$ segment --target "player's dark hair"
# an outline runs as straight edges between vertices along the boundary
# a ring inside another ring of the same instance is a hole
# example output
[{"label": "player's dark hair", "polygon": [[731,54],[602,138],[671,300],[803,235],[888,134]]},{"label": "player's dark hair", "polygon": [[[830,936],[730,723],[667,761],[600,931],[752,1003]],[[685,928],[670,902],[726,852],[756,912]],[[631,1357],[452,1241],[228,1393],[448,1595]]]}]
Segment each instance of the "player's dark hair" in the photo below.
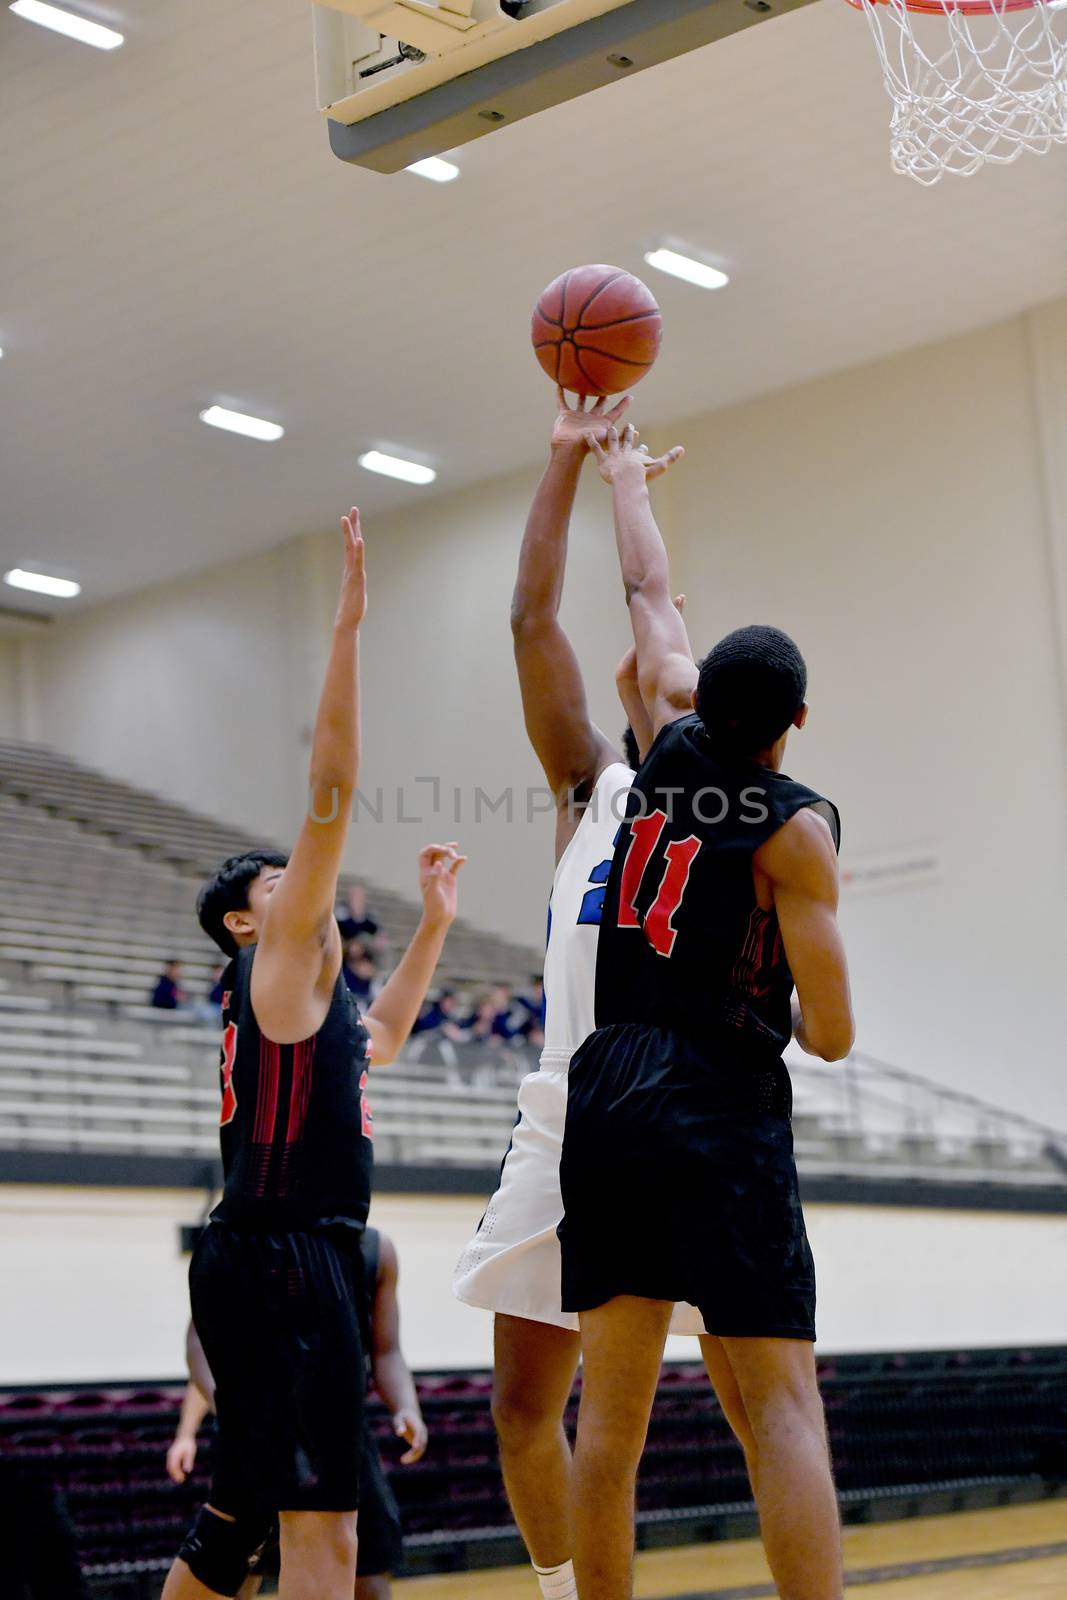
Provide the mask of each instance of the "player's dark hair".
[{"label": "player's dark hair", "polygon": [[213,877],[203,885],[197,899],[197,913],[201,927],[229,958],[238,954],[238,945],[223,920],[230,911],[242,911],[248,908],[248,892],[251,885],[266,867],[286,867],[289,857],[281,852],[268,849],[258,849],[228,858]]},{"label": "player's dark hair", "polygon": [[695,707],[713,744],[731,755],[750,758],[768,749],[789,728],[805,701],[808,669],[795,643],[778,628],[754,624],[734,631],[721,640],[700,663]]},{"label": "player's dark hair", "polygon": [[621,740],[624,756],[627,763],[635,772],[641,764],[639,748],[636,736],[631,726],[627,725]]}]

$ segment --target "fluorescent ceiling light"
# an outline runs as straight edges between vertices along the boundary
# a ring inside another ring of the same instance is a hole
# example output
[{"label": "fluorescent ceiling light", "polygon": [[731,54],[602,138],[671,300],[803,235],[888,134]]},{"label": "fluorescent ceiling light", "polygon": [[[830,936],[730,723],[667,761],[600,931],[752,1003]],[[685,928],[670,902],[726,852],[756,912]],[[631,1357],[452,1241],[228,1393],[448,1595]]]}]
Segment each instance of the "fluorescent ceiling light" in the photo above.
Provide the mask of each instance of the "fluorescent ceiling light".
[{"label": "fluorescent ceiling light", "polygon": [[426,466],[389,455],[376,450],[372,450],[358,457],[359,465],[370,471],[418,485],[427,485],[433,482],[437,475],[435,470]]},{"label": "fluorescent ceiling light", "polygon": [[208,425],[262,441],[272,442],[281,439],[284,434],[284,428],[276,423],[214,405],[199,413],[200,419]]},{"label": "fluorescent ceiling light", "polygon": [[407,171],[439,183],[448,183],[459,176],[459,168],[452,163],[434,156],[416,162],[406,167]]},{"label": "fluorescent ceiling light", "polygon": [[684,255],[667,247],[660,247],[645,254],[644,259],[648,264],[666,273],[698,286],[708,289],[717,289],[729,283],[728,275],[704,262]]},{"label": "fluorescent ceiling light", "polygon": [[4,582],[13,587],[59,598],[73,598],[81,592],[81,585],[75,581],[18,568],[12,568],[4,574]]},{"label": "fluorescent ceiling light", "polygon": [[23,18],[76,40],[103,50],[113,50],[124,44],[124,37],[121,33],[84,17],[39,0],[14,0],[9,9]]}]

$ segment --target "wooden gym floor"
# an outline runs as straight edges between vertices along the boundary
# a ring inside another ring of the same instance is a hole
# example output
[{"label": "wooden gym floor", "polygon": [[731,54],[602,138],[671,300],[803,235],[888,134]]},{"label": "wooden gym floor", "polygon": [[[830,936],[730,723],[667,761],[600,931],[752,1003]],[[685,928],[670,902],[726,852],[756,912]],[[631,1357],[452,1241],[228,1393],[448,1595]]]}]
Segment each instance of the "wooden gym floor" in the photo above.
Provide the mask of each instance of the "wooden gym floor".
[{"label": "wooden gym floor", "polygon": [[[1032,1505],[845,1528],[848,1600],[1063,1600],[1067,1593],[1067,1500],[1054,1500]],[[755,1600],[776,1595],[759,1544],[752,1540],[645,1553],[637,1558],[636,1600]],[[397,1600],[538,1600],[530,1569],[510,1569],[405,1580],[393,1586]]]}]

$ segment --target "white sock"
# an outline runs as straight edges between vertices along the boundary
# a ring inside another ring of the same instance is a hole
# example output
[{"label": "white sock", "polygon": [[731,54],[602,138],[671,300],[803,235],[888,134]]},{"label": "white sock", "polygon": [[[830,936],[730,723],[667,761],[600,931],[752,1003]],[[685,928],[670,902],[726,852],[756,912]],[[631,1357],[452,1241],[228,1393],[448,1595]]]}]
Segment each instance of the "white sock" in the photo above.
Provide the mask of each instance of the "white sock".
[{"label": "white sock", "polygon": [[579,1600],[572,1561],[569,1560],[558,1566],[546,1569],[539,1568],[534,1563],[534,1570],[537,1575],[543,1600]]}]

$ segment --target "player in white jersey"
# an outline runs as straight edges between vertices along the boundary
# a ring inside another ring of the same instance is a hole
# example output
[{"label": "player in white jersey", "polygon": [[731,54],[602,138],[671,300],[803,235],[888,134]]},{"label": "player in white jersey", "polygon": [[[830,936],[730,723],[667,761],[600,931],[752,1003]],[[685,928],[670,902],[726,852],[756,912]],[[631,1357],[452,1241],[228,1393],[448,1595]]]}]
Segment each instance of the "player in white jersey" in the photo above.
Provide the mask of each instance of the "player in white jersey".
[{"label": "player in white jersey", "polygon": [[[560,1249],[556,1229],[563,1215],[559,1171],[567,1104],[567,1070],[571,1056],[594,1029],[594,983],[600,916],[614,844],[636,762],[651,744],[651,728],[637,685],[633,651],[621,663],[615,679],[634,736],[628,762],[590,720],[580,666],[559,619],[570,516],[591,428],[602,435],[630,406],[627,396],[608,412],[602,399],[589,411],[569,408],[561,391],[550,456],[527,521],[512,608],[513,635],[527,731],[556,799],[556,857],[545,968],[545,1041],[539,1071],[524,1078],[518,1097],[519,1118],[501,1169],[500,1184],[455,1271],[454,1291],[463,1302],[495,1312],[493,1409],[508,1497],[547,1600],[577,1600],[570,1558],[571,1452],[562,1421],[580,1358],[578,1318],[561,1310]],[[751,1462],[752,1437],[718,1342],[704,1335],[701,1347],[721,1402]],[[676,1307],[672,1331],[703,1336],[703,1324],[694,1307]]]}]

